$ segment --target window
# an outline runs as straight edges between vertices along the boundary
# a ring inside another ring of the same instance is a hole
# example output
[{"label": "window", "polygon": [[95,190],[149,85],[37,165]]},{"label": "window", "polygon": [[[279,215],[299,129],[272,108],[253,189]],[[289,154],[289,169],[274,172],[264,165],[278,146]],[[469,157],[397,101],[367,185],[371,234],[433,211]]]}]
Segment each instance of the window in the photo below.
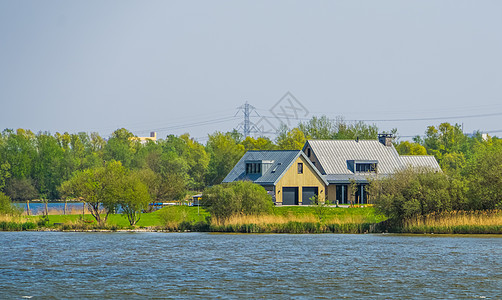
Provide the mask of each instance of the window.
[{"label": "window", "polygon": [[259,163],[246,163],[246,174],[257,174],[261,173],[261,164]]},{"label": "window", "polygon": [[298,174],[303,174],[303,163],[298,163]]},{"label": "window", "polygon": [[376,164],[374,163],[356,163],[356,172],[376,172]]},{"label": "window", "polygon": [[310,157],[311,155],[311,150],[309,147],[307,150],[307,156]]}]

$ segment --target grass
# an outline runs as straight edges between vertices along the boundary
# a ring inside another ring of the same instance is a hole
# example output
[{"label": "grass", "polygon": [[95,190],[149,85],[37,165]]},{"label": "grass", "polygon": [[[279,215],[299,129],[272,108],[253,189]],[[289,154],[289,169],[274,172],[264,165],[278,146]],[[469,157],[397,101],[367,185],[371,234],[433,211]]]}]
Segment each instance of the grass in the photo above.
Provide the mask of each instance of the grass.
[{"label": "grass", "polygon": [[404,233],[433,233],[456,234],[483,234],[487,233],[502,234],[502,210],[493,210],[489,211],[456,211],[430,214],[425,217],[417,217],[405,221],[400,231]]},{"label": "grass", "polygon": [[[227,232],[272,233],[356,233],[375,232],[377,223],[385,221],[385,217],[376,213],[374,207],[337,208],[333,207],[328,207],[321,223],[314,207],[300,206],[291,206],[275,207],[271,214],[255,216],[235,216],[223,222],[213,219],[208,224],[210,214],[201,207],[177,206],[170,206],[154,212],[142,214],[141,219],[134,228],[143,228],[176,231],[182,230],[199,231]],[[392,232],[409,233],[429,233],[462,234],[497,233],[502,234],[502,210],[470,212],[458,211],[429,215],[424,218],[415,218],[406,221],[403,226],[397,228]],[[120,214],[110,214],[105,227],[100,227],[90,214],[86,214],[82,220],[82,214],[66,215],[49,214],[48,221],[41,216],[0,216],[0,230],[27,230],[39,228],[49,228],[66,230],[121,229],[132,229],[125,217]]]}]

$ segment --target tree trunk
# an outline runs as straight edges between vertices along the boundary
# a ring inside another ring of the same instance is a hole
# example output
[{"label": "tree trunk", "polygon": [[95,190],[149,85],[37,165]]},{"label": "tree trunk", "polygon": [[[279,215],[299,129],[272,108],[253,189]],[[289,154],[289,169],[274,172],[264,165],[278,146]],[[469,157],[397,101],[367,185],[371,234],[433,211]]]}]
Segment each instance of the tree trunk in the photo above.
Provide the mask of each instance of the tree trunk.
[{"label": "tree trunk", "polygon": [[29,216],[31,214],[30,209],[29,202],[31,201],[27,200],[26,207],[27,205],[27,215]]}]

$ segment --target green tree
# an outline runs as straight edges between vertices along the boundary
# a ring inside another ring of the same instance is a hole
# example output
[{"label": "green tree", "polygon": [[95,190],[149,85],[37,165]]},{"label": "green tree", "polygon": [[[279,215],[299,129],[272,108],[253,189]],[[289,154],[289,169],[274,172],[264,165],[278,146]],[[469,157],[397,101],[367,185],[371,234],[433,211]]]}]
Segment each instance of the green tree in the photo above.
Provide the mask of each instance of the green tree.
[{"label": "green tree", "polygon": [[276,145],[268,138],[266,137],[260,137],[256,138],[250,137],[246,137],[246,139],[241,143],[246,151],[253,150],[273,150],[277,149]]},{"label": "green tree", "polygon": [[130,225],[133,226],[140,220],[142,210],[146,209],[150,200],[149,192],[147,187],[136,173],[131,173],[126,175],[121,183],[121,189],[120,194],[119,203],[122,209],[123,215],[127,217]]},{"label": "green tree", "polygon": [[35,136],[30,130],[18,129],[15,134],[12,130],[5,130],[2,134],[5,138],[2,154],[3,163],[8,162],[10,165],[10,171],[11,177],[21,179],[30,177],[32,173],[32,167],[37,155],[35,144]]},{"label": "green tree", "polygon": [[496,143],[496,144],[479,150],[467,164],[467,166],[463,172],[467,179],[469,190],[468,194],[469,202],[469,207],[472,209],[489,209],[502,208],[502,143]]},{"label": "green tree", "polygon": [[299,124],[298,129],[303,132],[304,136],[308,139],[333,139],[336,134],[336,123],[331,120],[325,116],[318,117],[314,116],[307,122],[303,123],[303,122]]},{"label": "green tree", "polygon": [[209,185],[219,184],[226,176],[244,154],[245,150],[243,146],[237,143],[230,133],[225,134],[220,132],[216,132],[210,136],[206,146],[206,150],[209,155],[208,171],[206,177],[206,183]]},{"label": "green tree", "polygon": [[276,144],[280,150],[301,150],[305,144],[306,140],[304,133],[300,129],[296,128],[289,130],[287,126],[283,124],[279,129],[279,133],[276,139]]},{"label": "green tree", "polygon": [[109,214],[115,212],[121,198],[123,188],[121,185],[127,172],[126,168],[120,162],[112,161],[102,167],[98,167],[81,171],[77,171],[68,181],[63,182],[60,188],[61,193],[67,197],[81,198],[86,204],[89,210],[97,222],[102,226],[106,223]]},{"label": "green tree", "polygon": [[7,194],[12,200],[17,201],[24,201],[29,200],[36,199],[39,195],[35,187],[30,179],[24,178],[20,179],[16,178],[10,178],[7,182],[5,190],[5,194]]},{"label": "green tree", "polygon": [[6,184],[6,181],[9,177],[10,179],[10,171],[9,173],[10,168],[10,164],[7,162],[0,162],[0,190],[1,192],[4,188]]},{"label": "green tree", "polygon": [[453,209],[459,209],[464,201],[464,190],[462,184],[451,178],[441,172],[431,172],[425,169],[419,170],[410,168],[398,172],[389,177],[378,180],[372,181],[370,189],[375,198],[375,203],[377,210],[393,220],[400,221],[413,217],[421,216],[423,217],[431,213],[436,212],[450,211]]},{"label": "green tree", "polygon": [[408,141],[405,141],[401,142],[395,147],[397,151],[400,155],[427,155],[427,151],[424,146],[421,145],[417,143],[411,143]]},{"label": "green tree", "polygon": [[16,207],[12,204],[11,200],[8,196],[1,192],[0,193],[0,214],[7,215],[11,215],[20,214],[21,210]]},{"label": "green tree", "polygon": [[211,216],[223,223],[232,216],[237,215],[256,215],[270,212],[273,206],[271,197],[263,187],[248,181],[240,181],[224,184],[216,185],[206,189],[202,198],[201,203],[211,214]]},{"label": "green tree", "polygon": [[130,167],[136,150],[135,144],[140,142],[133,140],[134,136],[131,132],[124,128],[120,128],[113,132],[111,137],[108,141],[104,147],[104,157],[105,161],[109,161],[113,160],[120,161],[126,167]]},{"label": "green tree", "polygon": [[65,179],[61,170],[61,165],[64,155],[64,151],[58,143],[57,139],[46,132],[37,134],[36,139],[37,156],[33,164],[33,178],[36,186],[40,194],[43,199],[58,199],[59,195],[58,188],[62,181]]}]

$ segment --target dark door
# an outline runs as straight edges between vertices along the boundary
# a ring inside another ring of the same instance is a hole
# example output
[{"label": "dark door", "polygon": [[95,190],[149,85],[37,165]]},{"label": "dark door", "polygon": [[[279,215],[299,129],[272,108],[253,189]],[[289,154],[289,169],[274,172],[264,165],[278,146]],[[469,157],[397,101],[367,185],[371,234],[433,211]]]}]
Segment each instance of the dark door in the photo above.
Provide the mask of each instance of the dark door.
[{"label": "dark door", "polygon": [[339,204],[347,204],[348,202],[348,186],[346,185],[336,185],[336,200],[338,200]]},{"label": "dark door", "polygon": [[298,205],[298,187],[283,187],[283,205]]},{"label": "dark door", "polygon": [[318,187],[303,187],[302,190],[302,205],[310,205],[312,204],[310,198],[318,195]]}]

